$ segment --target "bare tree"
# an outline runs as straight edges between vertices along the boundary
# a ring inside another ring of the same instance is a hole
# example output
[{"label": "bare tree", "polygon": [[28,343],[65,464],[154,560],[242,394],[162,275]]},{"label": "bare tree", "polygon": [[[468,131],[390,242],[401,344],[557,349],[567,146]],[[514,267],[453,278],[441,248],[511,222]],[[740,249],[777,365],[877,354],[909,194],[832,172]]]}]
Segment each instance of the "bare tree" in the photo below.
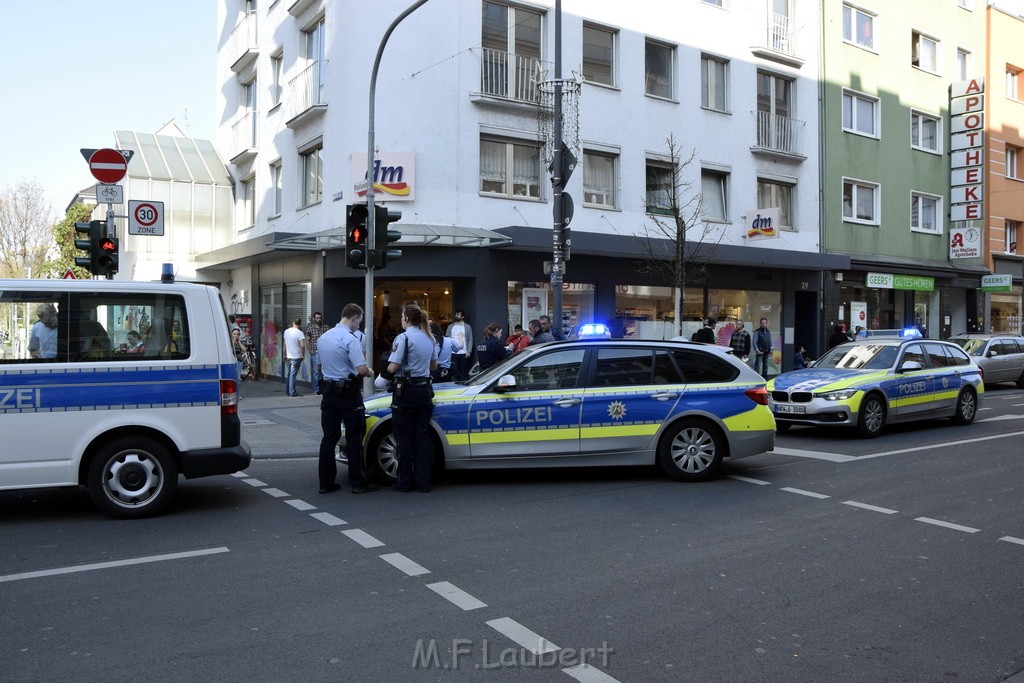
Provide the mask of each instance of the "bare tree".
[{"label": "bare tree", "polygon": [[54,246],[53,227],[55,215],[40,183],[34,179],[24,179],[0,189],[0,277],[24,277],[31,273],[38,277],[46,273],[49,253]]},{"label": "bare tree", "polygon": [[638,264],[640,272],[655,275],[674,287],[674,337],[680,334],[685,298],[686,284],[700,285],[705,281],[715,250],[724,236],[724,232],[720,233],[716,241],[711,239],[713,227],[702,219],[703,195],[693,189],[694,182],[688,179],[686,172],[696,159],[696,150],[691,150],[686,158],[682,157],[680,146],[672,133],[666,140],[668,155],[667,175],[654,192],[649,191],[644,201],[651,221],[644,224],[642,233],[639,238],[645,259]]}]

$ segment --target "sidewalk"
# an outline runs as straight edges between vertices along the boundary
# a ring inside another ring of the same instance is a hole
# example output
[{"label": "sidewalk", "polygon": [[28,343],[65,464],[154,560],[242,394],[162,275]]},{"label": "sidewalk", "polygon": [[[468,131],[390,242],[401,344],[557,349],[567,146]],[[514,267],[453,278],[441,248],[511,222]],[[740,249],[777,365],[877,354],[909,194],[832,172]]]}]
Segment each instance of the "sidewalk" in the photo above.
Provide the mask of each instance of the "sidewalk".
[{"label": "sidewalk", "polygon": [[249,443],[254,458],[274,457],[293,458],[317,456],[322,433],[320,423],[320,397],[312,393],[308,385],[298,385],[299,397],[286,397],[283,382],[265,379],[257,382],[245,380],[240,387],[239,415],[242,422],[242,437]]}]

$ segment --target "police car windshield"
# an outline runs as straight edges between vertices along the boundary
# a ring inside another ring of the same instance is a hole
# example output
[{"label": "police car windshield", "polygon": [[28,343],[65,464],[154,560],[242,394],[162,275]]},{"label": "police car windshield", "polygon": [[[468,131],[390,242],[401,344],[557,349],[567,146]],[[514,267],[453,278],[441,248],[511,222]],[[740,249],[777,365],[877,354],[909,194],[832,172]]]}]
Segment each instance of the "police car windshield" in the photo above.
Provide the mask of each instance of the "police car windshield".
[{"label": "police car windshield", "polygon": [[845,344],[832,349],[814,364],[815,369],[822,368],[866,370],[881,370],[890,368],[895,363],[898,348],[894,345],[863,342],[855,344]]},{"label": "police car windshield", "polygon": [[986,342],[987,341],[983,339],[967,338],[951,338],[950,341],[958,345],[963,348],[966,353],[977,356],[982,355]]}]

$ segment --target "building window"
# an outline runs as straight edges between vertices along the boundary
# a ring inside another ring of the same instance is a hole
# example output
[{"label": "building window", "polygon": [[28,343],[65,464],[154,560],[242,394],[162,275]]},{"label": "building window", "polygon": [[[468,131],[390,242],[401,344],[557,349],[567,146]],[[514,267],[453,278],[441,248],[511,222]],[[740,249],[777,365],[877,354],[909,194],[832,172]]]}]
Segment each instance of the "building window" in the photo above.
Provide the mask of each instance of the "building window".
[{"label": "building window", "polygon": [[279,54],[271,57],[270,63],[271,79],[271,107],[280,104],[283,90],[283,55]]},{"label": "building window", "polygon": [[617,158],[613,155],[584,151],[584,205],[599,208],[616,208],[615,181],[615,164]]},{"label": "building window", "polygon": [[843,179],[843,217],[845,221],[862,223],[874,225],[878,225],[880,188],[878,185],[850,179]]},{"label": "building window", "polygon": [[276,216],[280,215],[282,211],[282,191],[283,183],[281,162],[279,161],[270,165],[271,187],[272,192],[271,203],[271,215]]},{"label": "building window", "polygon": [[1005,159],[1006,176],[1007,178],[1016,179],[1020,179],[1018,172],[1018,164],[1020,148],[1007,144],[1005,150],[1006,161]]},{"label": "building window", "polygon": [[647,160],[646,165],[646,212],[651,214],[672,215],[674,188],[673,169],[671,164],[666,162]]},{"label": "building window", "polygon": [[941,203],[941,198],[937,196],[913,192],[911,196],[911,211],[910,222],[911,230],[935,234],[939,234]]},{"label": "building window", "polygon": [[728,112],[728,83],[727,79],[728,71],[728,61],[704,55],[701,60],[701,107],[722,112]]},{"label": "building window", "polygon": [[536,102],[539,98],[537,83],[541,78],[542,17],[540,13],[495,2],[485,2],[483,4],[482,27],[482,89],[484,93],[521,101]]},{"label": "building window", "polygon": [[842,97],[842,107],[843,129],[848,132],[879,138],[878,113],[879,103],[877,99],[853,92],[844,90]]},{"label": "building window", "polygon": [[674,95],[673,85],[674,77],[674,48],[666,45],[647,40],[645,46],[645,82],[646,94],[657,97],[672,99]]},{"label": "building window", "polygon": [[1011,99],[1018,100],[1023,99],[1019,90],[1020,84],[1020,77],[1021,69],[1007,64],[1005,77],[1006,83],[1006,97]]},{"label": "building window", "polygon": [[958,80],[966,80],[970,72],[971,64],[971,52],[958,47],[956,55],[956,76]]},{"label": "building window", "polygon": [[1004,239],[1005,251],[1007,253],[1014,254],[1018,253],[1017,248],[1018,222],[1013,221],[1005,221]]},{"label": "building window", "polygon": [[303,206],[308,206],[322,201],[323,189],[323,154],[322,145],[300,154],[302,174],[302,190]]},{"label": "building window", "polygon": [[583,55],[582,66],[584,79],[590,82],[613,86],[615,85],[615,44],[616,33],[610,30],[593,26],[583,25]]},{"label": "building window", "polygon": [[539,148],[536,143],[506,141],[482,138],[480,144],[480,192],[484,194],[518,198],[540,199],[540,182],[541,178]]},{"label": "building window", "polygon": [[936,153],[941,152],[940,146],[941,134],[941,122],[939,118],[918,112],[911,111],[911,143],[914,148]]},{"label": "building window", "polygon": [[851,5],[843,5],[843,40],[870,50],[874,49],[874,38],[873,23],[874,17],[868,13]]},{"label": "building window", "polygon": [[938,73],[938,42],[916,31],[912,31],[912,65],[932,73]]},{"label": "building window", "polygon": [[780,213],[779,222],[779,228],[783,230],[793,230],[792,209],[792,203],[793,185],[769,180],[759,179],[757,185],[757,209],[764,209],[778,208]]},{"label": "building window", "polygon": [[241,181],[239,191],[240,209],[240,213],[243,219],[242,229],[252,227],[255,223],[256,214],[255,207],[255,181],[254,177],[250,177]]},{"label": "building window", "polygon": [[728,222],[728,173],[709,169],[702,169],[701,176],[701,217],[706,220],[724,222]]}]

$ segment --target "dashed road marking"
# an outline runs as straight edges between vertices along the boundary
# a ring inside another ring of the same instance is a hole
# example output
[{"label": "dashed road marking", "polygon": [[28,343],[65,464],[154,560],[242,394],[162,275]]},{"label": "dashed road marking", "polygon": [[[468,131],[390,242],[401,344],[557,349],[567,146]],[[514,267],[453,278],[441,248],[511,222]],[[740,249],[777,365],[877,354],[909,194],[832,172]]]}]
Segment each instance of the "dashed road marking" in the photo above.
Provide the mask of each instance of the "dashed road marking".
[{"label": "dashed road marking", "polygon": [[772,483],[767,481],[751,478],[739,475],[728,475],[729,478],[735,479],[741,481],[758,485],[769,485]]},{"label": "dashed road marking", "polygon": [[229,552],[227,546],[207,549],[166,554],[123,560],[97,563],[29,572],[0,576],[0,582],[6,582],[88,571],[120,567],[171,560],[182,559]]},{"label": "dashed road marking", "polygon": [[581,683],[619,683],[617,679],[611,677],[600,670],[586,663],[562,669],[563,672],[575,679]]},{"label": "dashed road marking", "polygon": [[858,460],[858,456],[851,456],[842,454],[813,451],[775,447],[771,453],[798,457],[823,460],[832,462],[843,463]]},{"label": "dashed road marking", "polygon": [[347,522],[329,513],[323,512],[319,512],[310,514],[311,517],[320,521],[329,526],[347,525]]},{"label": "dashed road marking", "polygon": [[378,556],[409,576],[416,576],[431,573],[429,570],[418,564],[400,553],[391,553]]},{"label": "dashed road marking", "polygon": [[276,488],[264,488],[262,491],[275,498],[288,497],[289,494]]},{"label": "dashed road marking", "polygon": [[[1015,432],[963,440],[902,449],[859,456],[855,459],[862,460],[919,451],[926,451],[950,447],[977,443],[997,439],[1016,437],[1024,435],[1024,430]],[[1001,416],[999,417],[986,419],[985,422],[990,421],[1004,419],[1018,419],[1019,416]]]},{"label": "dashed road marking", "polygon": [[793,488],[789,487],[784,487],[780,490],[818,499],[826,499],[830,498],[830,496],[800,489]]},{"label": "dashed road marking", "polygon": [[247,473],[243,472],[233,472],[231,476],[238,478],[245,478],[249,476]]},{"label": "dashed road marking", "polygon": [[486,603],[481,601],[447,581],[425,585],[427,587],[465,611],[487,607]]},{"label": "dashed road marking", "polygon": [[361,529],[351,529],[347,530],[343,530],[342,533],[343,534],[360,545],[364,548],[380,547],[386,545],[385,544]]},{"label": "dashed road marking", "polygon": [[243,479],[243,481],[251,486],[259,488],[260,487],[264,487],[268,485],[266,483],[256,479],[251,478]]},{"label": "dashed road marking", "polygon": [[942,527],[969,533],[976,533],[980,531],[980,529],[964,526],[925,517],[918,517],[913,520]]},{"label": "dashed road marking", "polygon": [[496,619],[484,622],[525,649],[536,655],[557,651],[562,649],[554,644],[517,622],[507,617]]},{"label": "dashed road marking", "polygon": [[283,501],[287,504],[300,511],[305,511],[312,510],[316,509],[316,507],[300,499],[294,499]]},{"label": "dashed road marking", "polygon": [[1016,544],[1024,545],[1024,539],[1014,537],[1010,536],[1005,536],[998,539],[998,540]]},{"label": "dashed road marking", "polygon": [[885,514],[898,514],[897,510],[881,507],[871,505],[850,500],[842,502],[846,505]]}]

